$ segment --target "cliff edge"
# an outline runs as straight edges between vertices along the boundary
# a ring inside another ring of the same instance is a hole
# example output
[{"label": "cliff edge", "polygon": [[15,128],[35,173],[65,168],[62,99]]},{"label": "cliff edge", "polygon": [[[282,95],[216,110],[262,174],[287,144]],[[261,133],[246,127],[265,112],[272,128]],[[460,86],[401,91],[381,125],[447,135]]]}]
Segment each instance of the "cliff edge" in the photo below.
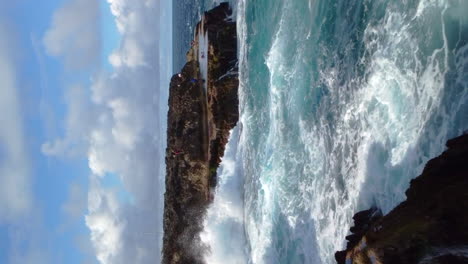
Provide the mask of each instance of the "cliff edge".
[{"label": "cliff edge", "polygon": [[166,158],[166,189],[164,205],[164,218],[163,257],[162,264],[187,263],[204,263],[203,256],[206,249],[201,240],[199,235],[203,228],[203,220],[207,208],[213,199],[213,192],[216,185],[216,170],[224,153],[230,130],[235,126],[238,120],[238,96],[237,41],[236,23],[230,19],[232,11],[227,3],[222,4],[205,13],[197,26],[191,48],[187,54],[187,62],[180,73],[173,76],[170,83]]},{"label": "cliff edge", "polygon": [[407,199],[386,215],[382,216],[379,211],[375,208],[357,213],[353,218],[356,225],[350,229],[352,234],[347,237],[348,242],[346,250],[335,253],[336,263],[375,264],[379,263],[386,264],[451,264],[468,263],[468,135],[464,135],[448,141],[446,145],[448,149],[438,157],[431,160],[427,163],[421,175],[411,181],[410,187],[406,192]]}]

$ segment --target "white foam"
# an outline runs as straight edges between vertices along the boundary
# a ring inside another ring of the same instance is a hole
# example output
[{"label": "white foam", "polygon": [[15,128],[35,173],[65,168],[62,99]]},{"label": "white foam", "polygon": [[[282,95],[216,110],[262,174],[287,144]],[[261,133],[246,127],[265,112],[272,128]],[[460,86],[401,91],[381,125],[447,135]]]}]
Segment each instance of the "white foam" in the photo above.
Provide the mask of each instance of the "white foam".
[{"label": "white foam", "polygon": [[[304,143],[310,147],[310,162],[315,163],[320,160],[313,156],[315,152],[329,153],[324,162],[329,168],[340,168],[339,174],[343,176],[344,190],[329,187],[335,185],[332,175],[337,173],[328,168],[323,173],[322,180],[313,181],[311,185],[313,216],[316,221],[324,223],[318,226],[317,236],[323,262],[333,263],[333,253],[342,247],[345,235],[348,231],[352,213],[375,204],[386,213],[405,198],[404,192],[408,186],[409,180],[419,174],[426,161],[440,153],[449,134],[451,121],[461,108],[455,109],[450,116],[440,112],[445,85],[448,61],[448,51],[443,22],[442,27],[443,46],[432,53],[424,62],[416,57],[420,41],[405,20],[402,14],[389,10],[382,23],[368,26],[365,32],[366,50],[374,50],[365,82],[355,81],[363,84],[346,104],[343,114],[334,113],[342,118],[338,120],[332,138],[323,135],[327,120],[317,129],[303,124],[301,131]],[[343,89],[334,77],[334,68],[330,72],[322,71],[322,78],[326,80],[333,96]],[[432,131],[433,135],[424,135],[425,130],[434,115],[443,117],[439,127]],[[427,145],[428,151],[422,150],[420,140],[431,138]],[[330,142],[330,148],[324,147],[321,141]],[[336,207],[341,210],[329,210]],[[336,102],[341,102],[338,96]]]},{"label": "white foam", "polygon": [[[367,71],[362,79],[354,75],[343,84],[340,75],[343,69],[335,66],[321,67],[318,78],[327,91],[326,104],[317,106],[313,116],[304,117],[296,100],[302,96],[301,89],[316,89],[310,83],[300,82],[310,73],[304,71],[307,65],[302,44],[304,36],[316,37],[310,28],[303,32],[291,26],[286,15],[280,19],[268,54],[250,54],[250,56],[264,56],[269,72],[267,103],[259,107],[251,105],[249,81],[247,33],[245,14],[246,0],[239,0],[237,8],[237,23],[239,43],[240,86],[239,90],[241,131],[235,158],[229,154],[223,159],[226,169],[219,174],[226,180],[219,188],[232,188],[232,177],[240,177],[236,171],[242,170],[245,195],[241,200],[229,195],[230,191],[218,192],[210,215],[205,238],[213,247],[207,263],[219,263],[232,257],[239,263],[334,263],[334,252],[343,248],[354,213],[375,204],[387,212],[404,199],[409,180],[419,174],[427,160],[437,155],[443,150],[445,141],[453,130],[453,124],[466,107],[468,96],[468,81],[463,73],[468,69],[468,46],[459,49],[455,55],[456,79],[455,84],[461,87],[457,97],[446,107],[442,107],[449,55],[444,20],[439,16],[427,16],[428,9],[439,8],[439,14],[447,6],[425,1],[418,8],[417,15],[408,23],[404,14],[390,8],[381,22],[369,24],[364,33],[365,50],[372,51],[366,61]],[[433,53],[421,59],[420,42],[413,26],[425,23],[434,23],[433,27],[442,26],[441,45],[433,49]],[[241,230],[242,220],[245,224],[245,241],[239,244],[225,238],[228,230]],[[301,257],[291,262],[282,258],[291,252]],[[431,124],[433,117],[438,118],[438,125]],[[259,133],[256,126],[262,126],[263,130]],[[242,255],[241,261],[232,255]],[[458,129],[466,129],[466,123]],[[261,143],[253,143],[255,137]],[[238,206],[242,199],[244,207]],[[333,115],[333,124],[328,116]],[[296,2],[288,1],[285,6]],[[255,112],[261,110],[262,116]]]},{"label": "white foam", "polygon": [[236,162],[238,158],[237,146],[239,141],[239,130],[236,126],[233,130],[226,148],[225,154],[218,170],[218,185],[213,203],[208,210],[205,222],[205,229],[201,235],[202,241],[210,246],[210,251],[205,257],[206,262],[212,264],[247,264],[246,247],[246,241],[244,233],[243,190],[243,179],[241,171]]},{"label": "white foam", "polygon": [[[254,194],[246,193],[252,200],[246,199],[246,228],[252,251],[252,263],[277,263],[289,246],[295,242],[312,244],[315,239],[307,240],[306,234],[316,234],[321,260],[325,263],[333,263],[334,252],[342,248],[351,223],[352,215],[358,210],[375,204],[387,212],[404,199],[409,180],[419,174],[426,161],[442,151],[450,130],[451,115],[440,112],[448,64],[448,49],[443,15],[426,22],[427,17],[417,17],[413,19],[426,19],[420,23],[432,22],[441,27],[442,46],[423,59],[417,56],[421,38],[414,34],[414,24],[407,24],[404,15],[390,8],[381,23],[371,23],[364,33],[366,50],[373,51],[364,80],[350,79],[344,84],[337,78],[340,68],[322,68],[319,77],[327,86],[330,101],[326,109],[319,109],[318,120],[299,119],[299,135],[304,147],[292,146],[290,138],[294,125],[289,119],[302,115],[296,111],[295,93],[306,85],[300,82],[304,68],[301,60],[290,61],[289,57],[298,58],[303,57],[300,44],[295,37],[308,35],[297,28],[291,32],[286,4],[265,62],[270,72],[269,88],[268,121],[269,127],[265,130],[264,149],[255,149],[256,159],[262,170],[252,172],[258,180],[252,180],[256,187]],[[443,117],[439,128],[431,130],[432,135],[423,135],[433,116]],[[278,222],[284,214],[288,227],[278,227]],[[302,173],[291,173],[291,163],[302,169]],[[297,226],[302,221],[311,221],[316,226]],[[336,123],[330,124],[327,115],[329,111],[333,114]],[[454,113],[460,110],[463,100],[453,104],[458,106]],[[298,237],[273,237],[284,233]],[[421,138],[429,142],[423,147],[419,146]],[[291,50],[297,50],[296,54],[290,54]],[[466,96],[464,91],[461,100]]]},{"label": "white foam", "polygon": [[206,91],[208,76],[208,67],[209,45],[208,34],[205,30],[204,25],[204,21],[205,17],[203,16],[201,21],[200,23],[201,25],[199,29],[198,36],[198,59],[200,70],[202,77],[204,81],[203,85]]}]

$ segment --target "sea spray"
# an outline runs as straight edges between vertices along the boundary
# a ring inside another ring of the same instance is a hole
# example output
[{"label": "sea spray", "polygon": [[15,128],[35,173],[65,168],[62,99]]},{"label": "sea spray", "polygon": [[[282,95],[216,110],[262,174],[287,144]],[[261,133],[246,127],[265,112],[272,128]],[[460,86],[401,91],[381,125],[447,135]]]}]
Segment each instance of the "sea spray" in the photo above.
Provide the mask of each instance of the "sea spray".
[{"label": "sea spray", "polygon": [[423,1],[407,4],[383,1],[286,1],[244,1],[237,11],[242,14],[247,32],[240,37],[245,53],[240,55],[241,89],[241,117],[244,127],[242,136],[248,139],[239,146],[245,150],[243,165],[245,188],[245,222],[248,241],[251,248],[250,262],[255,263],[333,263],[334,252],[343,246],[352,215],[358,210],[375,204],[387,212],[405,198],[404,193],[411,178],[418,175],[426,161],[443,150],[445,140],[460,133],[468,127],[467,79],[463,72],[467,68],[466,28],[459,17],[451,16],[452,10],[460,8],[461,1]]},{"label": "sea spray", "polygon": [[[229,140],[238,144],[235,159],[230,153],[223,161],[236,172],[228,175],[220,171],[220,179],[242,179],[244,187],[237,189],[244,199],[218,191],[205,226],[205,240],[211,247],[208,264],[231,258],[239,263],[334,263],[334,251],[342,249],[354,212],[375,205],[387,212],[404,199],[409,180],[419,174],[428,159],[442,153],[445,140],[460,134],[468,128],[468,22],[459,10],[466,10],[466,1],[422,1],[407,3],[396,1],[257,1],[239,0],[237,8],[239,49],[240,103],[240,119],[238,141]],[[241,230],[242,218],[246,237],[226,236],[229,230]],[[218,187],[233,190],[236,185],[223,182]]]},{"label": "sea spray", "polygon": [[222,162],[217,172],[218,178],[218,184],[216,188],[214,200],[207,212],[207,216],[205,222],[205,230],[201,235],[202,241],[208,245],[210,250],[206,255],[206,262],[212,264],[242,264],[247,263],[246,250],[246,242],[244,233],[243,214],[243,180],[240,164],[236,161],[241,159],[241,153],[238,152],[239,134],[239,128],[237,127],[232,130],[225,152]]}]

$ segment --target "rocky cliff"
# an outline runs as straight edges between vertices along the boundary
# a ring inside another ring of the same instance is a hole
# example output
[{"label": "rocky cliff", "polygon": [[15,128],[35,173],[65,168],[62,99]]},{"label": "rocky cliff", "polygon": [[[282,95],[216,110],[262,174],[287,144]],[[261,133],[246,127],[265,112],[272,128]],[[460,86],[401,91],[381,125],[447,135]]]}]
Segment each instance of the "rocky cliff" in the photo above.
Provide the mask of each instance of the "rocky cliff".
[{"label": "rocky cliff", "polygon": [[346,250],[337,252],[335,258],[339,264],[355,263],[412,264],[418,263],[425,264],[449,264],[468,263],[468,135],[464,135],[447,142],[447,150],[438,157],[429,161],[420,176],[411,181],[410,188],[406,191],[407,199],[388,214],[384,216],[375,208],[357,213],[354,217],[355,225],[351,230],[352,234],[347,237],[348,242]]},{"label": "rocky cliff", "polygon": [[187,55],[187,62],[181,71],[172,77],[170,85],[166,159],[166,189],[164,207],[163,264],[188,263],[192,264],[203,263],[203,254],[206,249],[200,239],[199,233],[203,230],[203,221],[207,207],[213,199],[213,191],[216,184],[216,170],[224,153],[230,130],[234,127],[238,120],[238,87],[236,23],[230,19],[232,11],[227,3],[223,3],[215,8],[205,13],[202,20],[198,23],[193,44]]}]

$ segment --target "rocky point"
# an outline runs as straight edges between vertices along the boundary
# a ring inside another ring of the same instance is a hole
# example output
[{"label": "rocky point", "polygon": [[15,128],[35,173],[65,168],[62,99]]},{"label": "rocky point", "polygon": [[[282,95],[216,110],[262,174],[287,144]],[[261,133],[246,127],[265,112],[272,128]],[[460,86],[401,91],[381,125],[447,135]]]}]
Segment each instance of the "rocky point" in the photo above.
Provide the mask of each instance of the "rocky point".
[{"label": "rocky point", "polygon": [[213,199],[216,182],[216,170],[224,153],[230,130],[235,126],[238,120],[238,85],[236,23],[230,19],[232,11],[228,3],[223,3],[204,14],[202,20],[198,23],[191,49],[187,52],[187,62],[181,71],[172,77],[170,85],[166,159],[166,189],[164,207],[163,264],[186,263],[204,263],[203,256],[206,249],[200,238],[207,207]]},{"label": "rocky point", "polygon": [[386,215],[382,216],[379,211],[375,208],[357,213],[354,217],[355,226],[351,228],[351,235],[347,236],[348,243],[346,249],[335,254],[335,258],[339,264],[380,264],[455,264],[468,263],[468,134],[447,141],[447,150],[439,156],[429,161],[420,176],[412,180],[409,188],[406,193],[407,199]]}]

